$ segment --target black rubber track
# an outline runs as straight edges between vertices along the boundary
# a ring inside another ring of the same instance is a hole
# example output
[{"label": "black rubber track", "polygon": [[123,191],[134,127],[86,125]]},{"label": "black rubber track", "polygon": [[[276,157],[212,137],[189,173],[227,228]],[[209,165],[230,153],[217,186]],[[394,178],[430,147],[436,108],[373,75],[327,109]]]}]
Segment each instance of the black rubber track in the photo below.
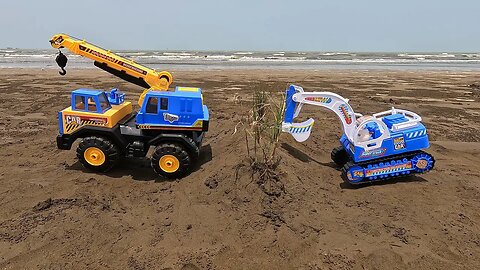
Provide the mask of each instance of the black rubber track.
[{"label": "black rubber track", "polygon": [[429,171],[430,171],[434,168],[435,164],[435,160],[433,156],[424,151],[416,151],[414,152],[406,153],[388,157],[380,159],[366,161],[355,164],[351,161],[347,162],[343,167],[341,171],[341,175],[343,180],[347,183],[351,185],[360,185],[368,183],[383,181],[387,181],[393,179],[412,176],[413,175],[422,174],[428,172],[428,171],[424,172],[420,172],[412,171],[410,174],[404,175],[393,176],[385,178],[379,178],[375,180],[369,180],[365,178],[360,182],[356,183],[351,183],[348,179],[346,174],[351,166],[359,166],[365,168],[369,164],[375,164],[388,161],[401,159],[405,158],[410,159],[416,155],[422,153],[426,154],[432,157],[433,162],[432,167]]},{"label": "black rubber track", "polygon": [[334,148],[331,153],[331,157],[332,161],[340,167],[342,167],[348,162],[350,158],[347,152],[343,147],[344,146],[339,146],[335,148]]}]

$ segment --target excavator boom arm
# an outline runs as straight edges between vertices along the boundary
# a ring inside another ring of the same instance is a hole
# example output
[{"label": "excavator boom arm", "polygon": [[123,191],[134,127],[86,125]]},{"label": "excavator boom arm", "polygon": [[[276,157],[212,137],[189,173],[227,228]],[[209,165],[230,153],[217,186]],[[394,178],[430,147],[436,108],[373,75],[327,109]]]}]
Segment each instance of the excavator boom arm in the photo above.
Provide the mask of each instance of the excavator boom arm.
[{"label": "excavator boom arm", "polygon": [[58,49],[65,48],[75,54],[83,56],[88,58],[94,60],[94,65],[118,77],[142,87],[157,90],[167,90],[173,80],[172,76],[169,72],[165,71],[158,72],[154,70],[134,62],[134,61],[124,58],[116,54],[89,43],[84,40],[80,40],[69,36],[65,34],[58,34],[53,36],[50,42],[52,47]]},{"label": "excavator boom arm", "polygon": [[291,85],[286,91],[286,108],[282,128],[283,131],[291,133],[297,141],[305,141],[310,135],[314,121],[313,118],[301,123],[293,123],[293,119],[298,116],[304,104],[314,105],[328,109],[334,112],[338,117],[342,124],[343,131],[349,139],[352,139],[357,127],[356,122],[356,117],[362,115],[355,113],[350,105],[349,106],[348,100],[334,93],[328,92],[304,92],[302,87]]}]

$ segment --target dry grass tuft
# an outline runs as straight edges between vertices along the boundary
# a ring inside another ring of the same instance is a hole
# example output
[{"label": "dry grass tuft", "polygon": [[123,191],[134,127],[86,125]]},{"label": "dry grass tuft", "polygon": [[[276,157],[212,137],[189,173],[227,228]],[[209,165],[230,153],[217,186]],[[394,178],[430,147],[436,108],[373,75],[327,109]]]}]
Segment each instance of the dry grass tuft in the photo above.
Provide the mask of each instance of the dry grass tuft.
[{"label": "dry grass tuft", "polygon": [[281,159],[277,154],[284,112],[285,96],[278,97],[267,91],[264,87],[261,87],[254,92],[252,105],[250,110],[240,124],[244,127],[248,164],[252,172],[252,179],[256,179],[257,183],[264,192],[268,195],[278,196],[282,193],[284,188],[277,169]]}]

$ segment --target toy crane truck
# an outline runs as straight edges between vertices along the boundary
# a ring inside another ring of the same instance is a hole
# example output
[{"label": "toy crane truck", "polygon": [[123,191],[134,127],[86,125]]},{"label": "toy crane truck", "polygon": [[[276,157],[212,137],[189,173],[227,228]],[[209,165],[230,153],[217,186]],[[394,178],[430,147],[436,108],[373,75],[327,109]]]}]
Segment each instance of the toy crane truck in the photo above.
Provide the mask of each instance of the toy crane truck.
[{"label": "toy crane truck", "polygon": [[[112,168],[122,156],[129,157],[145,157],[150,148],[154,147],[151,164],[156,173],[167,178],[180,178],[188,174],[197,158],[204,134],[208,130],[209,114],[207,106],[203,104],[202,92],[200,88],[188,87],[176,87],[174,91],[167,91],[173,77],[166,71],[158,72],[143,66],[86,42],[61,34],[52,37],[50,41],[53,48],[66,48],[72,52],[94,60],[96,66],[130,82],[149,88],[143,92],[139,100],[140,110],[134,113],[131,102],[125,101],[125,94],[115,89],[108,91],[81,89],[73,91],[71,97],[71,106],[58,113],[59,131],[56,144],[59,149],[69,150],[78,138],[77,157],[85,168],[98,172],[105,172]],[[63,71],[67,61],[65,56],[60,52],[56,59]]]},{"label": "toy crane truck", "polygon": [[286,91],[286,107],[282,131],[292,134],[296,141],[301,142],[307,140],[311,133],[314,122],[312,118],[300,123],[293,123],[293,119],[298,116],[304,104],[314,105],[326,108],[334,112],[342,122],[343,134],[340,139],[340,146],[334,149],[331,154],[331,158],[338,166],[342,167],[342,176],[349,184],[357,184],[390,179],[396,177],[428,172],[433,168],[435,162],[434,157],[422,150],[429,147],[429,141],[426,129],[420,116],[410,111],[393,108],[390,110],[374,114],[370,116],[364,116],[354,112],[346,99],[334,93],[328,92],[306,92],[300,87],[292,85]]}]

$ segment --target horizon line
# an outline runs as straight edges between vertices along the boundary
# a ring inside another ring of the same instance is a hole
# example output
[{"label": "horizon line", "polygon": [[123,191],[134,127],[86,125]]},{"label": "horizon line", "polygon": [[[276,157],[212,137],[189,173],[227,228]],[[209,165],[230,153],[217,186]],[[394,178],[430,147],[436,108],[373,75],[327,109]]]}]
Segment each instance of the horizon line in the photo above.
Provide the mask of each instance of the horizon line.
[{"label": "horizon line", "polygon": [[[351,50],[265,50],[227,49],[108,49],[111,51],[123,52],[128,51],[128,52],[135,51],[149,51],[182,52],[233,52],[256,53],[268,52],[287,53],[296,53],[300,52],[311,53],[480,53],[480,51],[463,51],[455,50],[451,51],[447,50],[433,50],[429,51],[423,50],[415,51],[399,50],[395,51],[381,50],[376,51],[372,50],[357,50],[359,51]],[[50,50],[55,51],[58,49],[50,48],[32,48],[12,47],[6,46],[8,47],[0,47],[0,50]]]}]

